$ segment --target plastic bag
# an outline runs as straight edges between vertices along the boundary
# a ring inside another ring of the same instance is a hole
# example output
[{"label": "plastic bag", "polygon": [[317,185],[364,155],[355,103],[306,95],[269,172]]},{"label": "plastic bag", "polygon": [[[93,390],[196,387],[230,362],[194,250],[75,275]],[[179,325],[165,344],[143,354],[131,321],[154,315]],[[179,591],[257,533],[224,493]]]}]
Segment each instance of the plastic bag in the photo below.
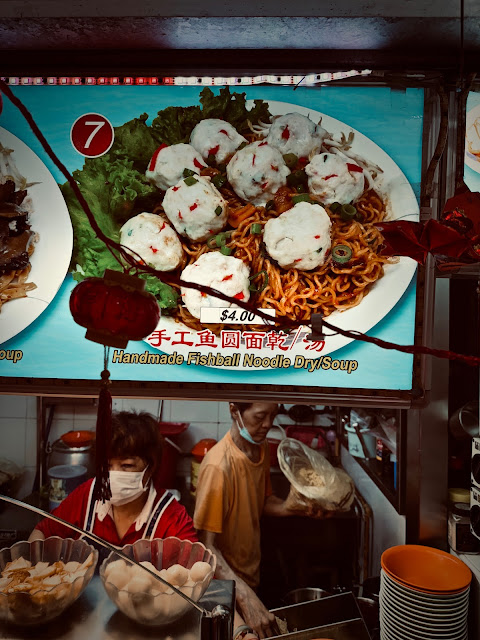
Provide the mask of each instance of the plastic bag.
[{"label": "plastic bag", "polygon": [[302,498],[304,503],[313,502],[326,511],[349,511],[354,498],[355,486],[351,478],[344,470],[332,466],[324,456],[319,452],[311,449],[302,443],[292,438],[285,438],[280,444],[277,452],[280,468],[289,481],[296,493]]}]

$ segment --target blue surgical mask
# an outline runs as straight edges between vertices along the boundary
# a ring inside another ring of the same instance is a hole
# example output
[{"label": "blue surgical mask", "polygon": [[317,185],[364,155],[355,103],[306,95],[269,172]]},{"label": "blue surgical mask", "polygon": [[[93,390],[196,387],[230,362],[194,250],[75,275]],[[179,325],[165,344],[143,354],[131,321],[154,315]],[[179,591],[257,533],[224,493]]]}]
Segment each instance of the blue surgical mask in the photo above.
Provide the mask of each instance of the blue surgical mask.
[{"label": "blue surgical mask", "polygon": [[239,431],[240,434],[245,440],[254,445],[260,446],[264,442],[256,442],[252,437],[246,428],[243,422],[243,418],[239,412],[238,415],[241,425],[239,423],[237,419],[238,418],[235,418]]}]

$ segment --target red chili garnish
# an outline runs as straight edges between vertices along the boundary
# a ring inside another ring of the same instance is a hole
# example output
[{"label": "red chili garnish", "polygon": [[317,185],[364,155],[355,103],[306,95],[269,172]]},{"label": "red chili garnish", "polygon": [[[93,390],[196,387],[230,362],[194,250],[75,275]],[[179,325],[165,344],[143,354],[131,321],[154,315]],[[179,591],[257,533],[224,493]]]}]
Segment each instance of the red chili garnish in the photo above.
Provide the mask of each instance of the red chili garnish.
[{"label": "red chili garnish", "polygon": [[274,171],[278,172],[279,170],[277,166],[271,164],[271,169]]},{"label": "red chili garnish", "polygon": [[183,219],[181,212],[179,210],[178,215],[179,219]]},{"label": "red chili garnish", "polygon": [[172,188],[172,192],[173,190],[174,192],[180,189],[179,188],[178,186],[173,186]]},{"label": "red chili garnish", "polygon": [[282,132],[281,137],[286,140],[288,140],[290,137],[290,133],[287,125]]},{"label": "red chili garnish", "polygon": [[349,171],[354,172],[363,173],[363,168],[355,164],[347,163],[347,167]]},{"label": "red chili garnish", "polygon": [[265,190],[268,185],[268,182],[266,182],[262,184],[261,187],[262,190]]},{"label": "red chili garnish", "polygon": [[256,155],[254,154],[252,158],[252,166],[256,165],[255,164]]},{"label": "red chili garnish", "polygon": [[168,146],[170,146],[165,143],[162,143],[156,150],[153,155],[150,162],[148,169],[149,171],[153,171],[155,167],[156,161],[160,151]]},{"label": "red chili garnish", "polygon": [[297,259],[296,258],[294,262],[299,262],[303,259],[301,258]]},{"label": "red chili garnish", "polygon": [[298,159],[298,161],[300,165],[304,165],[308,164],[308,157],[303,156]]},{"label": "red chili garnish", "polygon": [[150,249],[154,254],[158,252],[158,249],[157,249],[152,246],[149,247]]},{"label": "red chili garnish", "polygon": [[269,143],[266,141],[261,142],[258,146],[259,147],[267,145]]},{"label": "red chili garnish", "polygon": [[228,138],[228,132],[225,130],[223,129],[219,131],[221,133],[227,136]]},{"label": "red chili garnish", "polygon": [[190,211],[194,211],[198,206],[198,205],[199,204],[195,203],[193,204],[189,207]]},{"label": "red chili garnish", "polygon": [[207,294],[203,292],[201,292],[201,296],[203,297],[207,297]]},{"label": "red chili garnish", "polygon": [[160,230],[160,232],[164,230],[163,229],[166,227],[166,223],[164,221],[163,224]]},{"label": "red chili garnish", "polygon": [[323,179],[326,180],[327,180],[331,178],[338,177],[338,175],[336,174],[332,174],[327,176]]},{"label": "red chili garnish", "polygon": [[243,292],[239,292],[233,296],[233,298],[241,300],[245,299],[243,298],[245,297]]},{"label": "red chili garnish", "polygon": [[219,145],[216,145],[216,146],[210,149],[208,153],[208,155],[216,155],[219,150]]},{"label": "red chili garnish", "polygon": [[226,276],[222,279],[222,281],[226,281],[231,279],[233,278],[233,274],[230,274]]},{"label": "red chili garnish", "polygon": [[205,168],[205,165],[203,165],[196,159],[198,158],[194,158],[193,163],[195,167],[201,169]]},{"label": "red chili garnish", "polygon": [[315,239],[318,239],[322,236],[319,235],[314,236]]}]

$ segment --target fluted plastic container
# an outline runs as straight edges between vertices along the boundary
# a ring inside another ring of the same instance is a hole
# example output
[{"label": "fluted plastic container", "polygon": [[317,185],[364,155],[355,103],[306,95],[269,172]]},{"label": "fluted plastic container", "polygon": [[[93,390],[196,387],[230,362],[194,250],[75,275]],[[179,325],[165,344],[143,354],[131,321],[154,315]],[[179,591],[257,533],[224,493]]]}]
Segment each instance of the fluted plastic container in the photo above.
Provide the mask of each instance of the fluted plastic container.
[{"label": "fluted plastic container", "polygon": [[[127,563],[117,554],[112,552],[102,563],[99,573],[107,593],[116,606],[129,618],[141,624],[155,626],[170,624],[184,615],[192,608],[191,604],[172,589],[147,572],[134,565]],[[132,545],[126,545],[121,551],[138,562],[147,562],[171,584],[178,582],[174,586],[196,602],[203,596],[214,575],[216,564],[216,556],[201,543],[171,537],[163,539],[140,540]],[[171,573],[167,571],[175,565],[179,565],[188,571],[188,579],[183,583],[186,573],[176,566]],[[199,562],[207,564],[197,566],[197,571],[191,571],[194,565]],[[173,581],[172,575],[178,579]]]},{"label": "fluted plastic container", "polygon": [[[82,540],[64,539],[57,537],[51,537],[44,540],[37,540],[32,542],[22,541],[0,551],[0,620],[19,625],[43,624],[58,616],[78,598],[92,578],[98,559],[98,551]],[[18,561],[14,566],[21,566],[13,572],[9,570],[8,562]]]}]

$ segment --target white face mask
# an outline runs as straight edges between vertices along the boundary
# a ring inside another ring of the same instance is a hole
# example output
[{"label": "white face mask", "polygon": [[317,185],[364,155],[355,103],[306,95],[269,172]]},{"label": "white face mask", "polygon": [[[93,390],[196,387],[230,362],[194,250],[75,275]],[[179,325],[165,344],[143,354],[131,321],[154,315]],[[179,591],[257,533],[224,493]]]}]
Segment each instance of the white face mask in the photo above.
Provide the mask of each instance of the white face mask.
[{"label": "white face mask", "polygon": [[148,466],[143,471],[139,472],[121,471],[109,471],[110,486],[112,495],[110,499],[111,504],[118,506],[131,502],[140,496],[148,489],[148,483],[144,488],[143,483],[143,479]]}]

